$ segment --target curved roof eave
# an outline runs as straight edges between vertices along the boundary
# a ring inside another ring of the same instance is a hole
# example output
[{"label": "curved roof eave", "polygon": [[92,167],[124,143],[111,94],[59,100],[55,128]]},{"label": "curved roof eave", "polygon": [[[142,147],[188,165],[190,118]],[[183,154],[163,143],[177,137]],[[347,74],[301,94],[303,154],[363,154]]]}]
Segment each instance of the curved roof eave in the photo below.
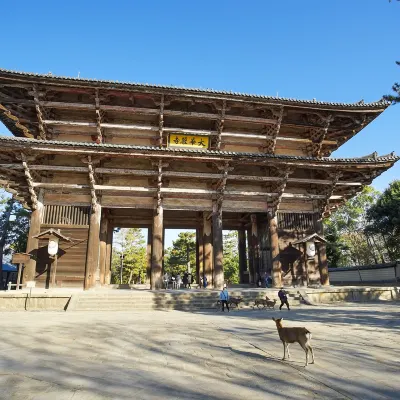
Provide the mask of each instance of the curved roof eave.
[{"label": "curved roof eave", "polygon": [[218,96],[228,97],[234,100],[261,101],[277,103],[279,104],[311,106],[325,106],[339,109],[343,108],[348,109],[356,109],[361,111],[370,109],[383,110],[387,108],[391,103],[382,99],[376,102],[366,103],[362,101],[354,103],[347,103],[331,102],[312,100],[302,100],[290,98],[234,92],[209,89],[193,88],[188,88],[164,85],[150,84],[144,84],[132,82],[124,82],[105,80],[88,79],[44,74],[15,71],[0,68],[0,77],[3,76],[11,78],[21,78],[39,80],[44,80],[46,84],[59,83],[86,86],[102,86],[106,88],[150,90],[172,91],[187,95]]},{"label": "curved roof eave", "polygon": [[115,144],[99,144],[83,142],[44,140],[0,136],[0,144],[4,144],[4,149],[14,146],[21,148],[30,149],[37,147],[44,150],[50,146],[57,147],[61,149],[71,149],[94,150],[99,153],[110,151],[115,151],[125,153],[132,151],[140,151],[149,153],[182,154],[180,155],[193,154],[208,156],[215,156],[241,158],[266,159],[286,161],[308,161],[313,163],[344,164],[370,164],[385,163],[389,162],[394,163],[400,159],[400,157],[392,153],[382,156],[378,156],[374,153],[366,157],[354,158],[333,158],[325,157],[317,158],[302,156],[282,155],[259,153],[252,153],[214,150],[202,150],[183,148],[177,148],[171,147],[163,148],[148,146],[142,146]]}]

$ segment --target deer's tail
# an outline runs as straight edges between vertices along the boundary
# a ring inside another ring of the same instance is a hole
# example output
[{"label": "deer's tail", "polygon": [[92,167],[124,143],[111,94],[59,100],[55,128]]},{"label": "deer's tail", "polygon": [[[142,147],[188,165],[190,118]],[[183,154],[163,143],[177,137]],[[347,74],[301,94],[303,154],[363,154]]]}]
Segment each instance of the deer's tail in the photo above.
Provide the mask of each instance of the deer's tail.
[{"label": "deer's tail", "polygon": [[311,341],[312,336],[311,332],[306,329],[306,335],[308,335],[308,340]]}]

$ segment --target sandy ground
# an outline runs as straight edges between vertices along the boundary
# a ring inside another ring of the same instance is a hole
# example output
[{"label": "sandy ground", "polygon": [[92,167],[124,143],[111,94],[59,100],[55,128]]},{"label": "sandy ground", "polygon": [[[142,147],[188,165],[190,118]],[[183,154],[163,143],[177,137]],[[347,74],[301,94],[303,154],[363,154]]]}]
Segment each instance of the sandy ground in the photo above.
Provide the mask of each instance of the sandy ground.
[{"label": "sandy ground", "polygon": [[[0,399],[212,399],[358,399],[398,399],[400,391],[400,305],[395,303],[375,303],[362,305],[352,304],[313,307],[301,306],[289,311],[267,311],[237,310],[227,313],[213,311],[205,312],[158,311],[146,312],[5,312],[1,313]],[[283,350],[272,316],[284,316],[284,326],[306,326],[313,334],[312,342],[316,357],[316,364],[304,368],[305,354],[298,344],[291,345],[291,361],[281,361]]]}]

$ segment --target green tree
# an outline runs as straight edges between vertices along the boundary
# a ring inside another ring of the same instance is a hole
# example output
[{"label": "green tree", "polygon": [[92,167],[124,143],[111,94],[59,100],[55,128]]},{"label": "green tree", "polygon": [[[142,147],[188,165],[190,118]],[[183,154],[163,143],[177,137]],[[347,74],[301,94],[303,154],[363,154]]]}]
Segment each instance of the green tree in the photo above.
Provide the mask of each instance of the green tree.
[{"label": "green tree", "polygon": [[[122,229],[114,231],[114,241],[112,261],[112,279],[113,283],[131,284],[133,282],[143,281],[146,276],[147,261],[146,248],[146,242],[141,229],[137,228],[132,228],[128,229]],[[121,279],[120,272],[121,268],[121,255],[123,255],[123,269],[122,282]]]},{"label": "green tree", "polygon": [[362,265],[380,262],[379,255],[381,249],[378,243],[366,234],[365,229],[368,224],[367,213],[369,209],[377,200],[379,196],[379,192],[373,188],[368,186],[363,189],[359,194],[346,202],[344,205],[331,215],[329,219],[324,222],[326,232],[331,235],[330,249],[331,263],[336,266]]},{"label": "green tree", "polygon": [[188,267],[188,255],[189,257],[190,265],[193,276],[196,274],[192,272],[196,267],[196,234],[193,232],[180,232],[177,239],[173,243],[171,248],[166,249],[165,253],[164,262],[164,270],[170,274],[175,275],[179,274],[183,275],[187,271]]},{"label": "green tree", "polygon": [[372,207],[368,211],[367,215],[369,223],[365,230],[367,234],[377,235],[381,237],[391,260],[395,260],[400,258],[400,180],[394,180],[383,193]]},{"label": "green tree", "polygon": [[223,253],[224,259],[223,263],[224,271],[224,276],[227,281],[232,284],[239,284],[239,265],[238,242],[238,231],[227,231],[229,232],[223,235]]},{"label": "green tree", "polygon": [[[384,99],[389,101],[393,103],[391,104],[395,104],[400,102],[400,83],[395,82],[391,89],[394,91],[394,94],[391,94],[383,96]],[[400,61],[396,61],[396,63],[399,67],[400,65]]]},{"label": "green tree", "polygon": [[0,198],[0,269],[4,260],[4,256],[8,256],[15,252],[24,252],[26,249],[27,238],[29,229],[29,220],[30,212],[24,209],[19,202],[12,198],[8,198],[2,195]]}]

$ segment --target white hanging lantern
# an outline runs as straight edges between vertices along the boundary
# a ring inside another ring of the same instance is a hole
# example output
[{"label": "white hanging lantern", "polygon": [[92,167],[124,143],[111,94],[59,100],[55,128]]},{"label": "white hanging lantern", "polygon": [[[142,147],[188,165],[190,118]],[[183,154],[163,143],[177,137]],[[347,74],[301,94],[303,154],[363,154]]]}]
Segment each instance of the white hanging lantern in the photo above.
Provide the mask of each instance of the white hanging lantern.
[{"label": "white hanging lantern", "polygon": [[307,256],[311,258],[315,256],[316,253],[315,242],[308,241],[307,243],[306,241],[306,252]]},{"label": "white hanging lantern", "polygon": [[52,236],[49,238],[48,249],[48,254],[53,257],[58,253],[58,248],[59,238],[55,237],[56,236]]}]

